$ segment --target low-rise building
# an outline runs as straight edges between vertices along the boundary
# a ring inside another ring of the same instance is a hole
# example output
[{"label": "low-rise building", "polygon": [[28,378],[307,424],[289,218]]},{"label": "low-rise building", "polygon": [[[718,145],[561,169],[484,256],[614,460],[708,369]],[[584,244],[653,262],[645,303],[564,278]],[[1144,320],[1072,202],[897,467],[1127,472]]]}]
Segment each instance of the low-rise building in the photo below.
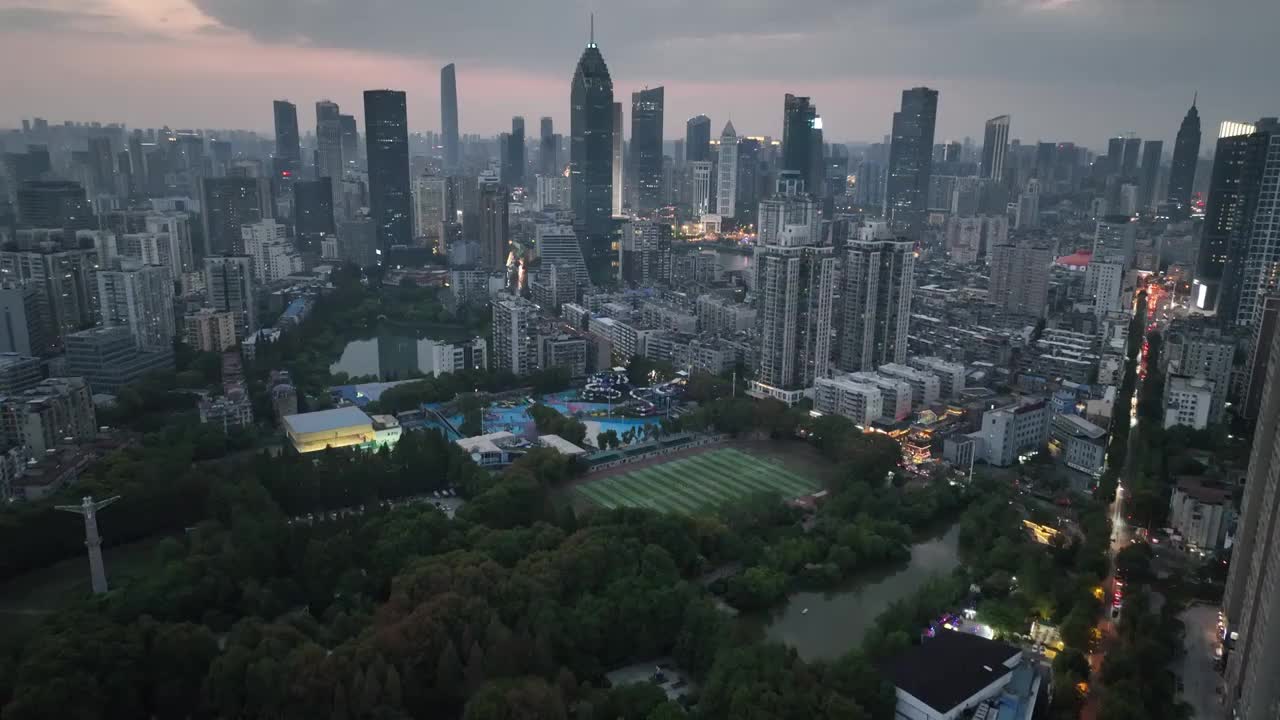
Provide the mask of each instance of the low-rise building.
[{"label": "low-rise building", "polygon": [[935,636],[909,648],[888,662],[884,669],[887,679],[894,684],[897,701],[894,717],[904,720],[959,720],[963,718],[1030,720],[1035,708],[1041,681],[1036,665],[1018,648],[965,631],[937,630]]},{"label": "low-rise building", "polygon": [[818,378],[815,382],[814,391],[814,409],[820,412],[836,414],[847,418],[859,426],[868,427],[883,415],[884,411],[881,389],[875,385],[856,379],[850,375],[834,378]]},{"label": "low-rise building", "polygon": [[174,355],[171,348],[151,350],[140,349],[128,327],[118,326],[93,328],[66,335],[66,362],[68,375],[85,378],[95,393],[115,394],[121,387],[139,380],[150,372],[174,369]]},{"label": "low-rise building", "polygon": [[539,448],[547,448],[552,449],[565,456],[574,457],[586,454],[585,450],[557,435],[544,435],[531,440],[503,431],[456,440],[455,444],[471,455],[472,460],[482,467],[489,468],[497,468],[511,464],[532,450]]},{"label": "low-rise building", "polygon": [[43,377],[43,367],[39,359],[14,353],[0,353],[0,396],[13,394],[25,391],[39,384]]},{"label": "low-rise building", "polygon": [[235,313],[219,311],[209,308],[205,308],[184,316],[184,338],[187,345],[204,352],[223,352],[237,345]]},{"label": "low-rise building", "polygon": [[1059,457],[1068,467],[1095,476],[1101,474],[1105,464],[1107,431],[1077,415],[1071,414],[1054,414],[1050,429],[1051,447],[1057,451]]},{"label": "low-rise building", "polygon": [[21,448],[27,457],[39,456],[70,438],[71,442],[85,442],[94,438],[98,430],[96,412],[90,387],[82,377],[60,377],[47,379],[22,392],[0,398],[0,433],[6,446]]},{"label": "low-rise building", "polygon": [[991,465],[1004,467],[1015,463],[1021,454],[1038,450],[1044,446],[1048,438],[1050,410],[1043,398],[1021,398],[1015,403],[987,411],[983,414],[981,429],[970,436],[979,442],[978,457]]},{"label": "low-rise building", "polygon": [[1231,488],[1222,483],[1199,477],[1184,477],[1178,479],[1170,500],[1169,522],[1188,550],[1209,553],[1221,550],[1228,531],[1236,517]]},{"label": "low-rise building", "polygon": [[908,358],[908,364],[915,369],[935,375],[939,381],[939,392],[942,399],[951,400],[958,399],[965,388],[966,367],[960,363],[949,362],[935,356],[913,356]]},{"label": "low-rise building", "polygon": [[475,337],[470,340],[454,343],[446,343],[440,342],[431,344],[431,349],[433,373],[437,378],[443,374],[468,370],[486,370],[488,366],[487,357],[487,341],[481,337]]},{"label": "low-rise building", "polygon": [[914,397],[912,387],[909,383],[900,378],[875,372],[856,372],[848,376],[853,380],[874,386],[879,389],[882,399],[882,413],[881,418],[891,422],[899,422],[907,419],[912,413]]},{"label": "low-rise building", "polygon": [[327,448],[356,447],[366,448],[374,446],[377,437],[372,419],[357,407],[347,406],[328,410],[285,416],[282,423],[292,445],[297,452],[304,454],[323,450]]},{"label": "low-rise building", "polygon": [[224,432],[229,432],[238,427],[250,427],[253,423],[252,403],[246,392],[236,392],[231,394],[212,398],[202,399],[199,404],[199,412],[201,424],[211,424],[222,428]]},{"label": "low-rise building", "polygon": [[931,372],[924,372],[908,366],[895,363],[883,365],[878,369],[880,374],[893,378],[901,379],[910,385],[912,393],[912,407],[916,410],[924,409],[937,403],[941,392],[941,384],[939,378]]}]

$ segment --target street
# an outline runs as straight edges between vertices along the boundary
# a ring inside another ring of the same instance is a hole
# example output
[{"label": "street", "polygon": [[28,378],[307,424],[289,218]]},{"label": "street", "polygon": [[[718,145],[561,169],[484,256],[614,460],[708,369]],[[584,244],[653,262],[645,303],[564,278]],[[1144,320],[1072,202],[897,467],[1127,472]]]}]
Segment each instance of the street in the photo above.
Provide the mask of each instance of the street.
[{"label": "street", "polygon": [[1200,720],[1221,720],[1224,716],[1217,691],[1220,680],[1214,665],[1213,651],[1217,644],[1218,609],[1210,605],[1195,605],[1185,610],[1181,617],[1185,625],[1184,656],[1176,670],[1183,683],[1182,698],[1193,707],[1193,718]]}]

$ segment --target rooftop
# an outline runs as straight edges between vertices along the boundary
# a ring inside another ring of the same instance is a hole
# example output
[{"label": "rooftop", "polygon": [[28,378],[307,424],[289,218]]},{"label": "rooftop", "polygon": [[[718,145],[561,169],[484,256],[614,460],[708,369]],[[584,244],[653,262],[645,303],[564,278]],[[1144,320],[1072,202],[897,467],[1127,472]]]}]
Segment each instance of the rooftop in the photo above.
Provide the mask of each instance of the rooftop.
[{"label": "rooftop", "polygon": [[328,431],[360,425],[365,426],[371,426],[371,421],[368,415],[358,408],[353,406],[346,406],[327,410],[286,416],[282,419],[289,432],[296,434],[307,434]]},{"label": "rooftop", "polygon": [[1012,673],[1012,668],[1021,657],[1021,650],[1003,643],[960,631],[940,631],[937,636],[909,649],[888,662],[883,669],[888,677],[900,691],[910,694],[941,714],[945,714]]}]

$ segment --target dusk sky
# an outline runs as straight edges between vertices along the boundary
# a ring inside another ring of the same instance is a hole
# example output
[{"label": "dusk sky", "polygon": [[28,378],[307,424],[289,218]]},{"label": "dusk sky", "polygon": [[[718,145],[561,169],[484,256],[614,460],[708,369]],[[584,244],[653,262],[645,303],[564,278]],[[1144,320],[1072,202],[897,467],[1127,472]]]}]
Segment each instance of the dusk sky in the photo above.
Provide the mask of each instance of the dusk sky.
[{"label": "dusk sky", "polygon": [[588,13],[596,12],[596,36],[622,101],[642,86],[666,86],[666,139],[683,136],[684,120],[698,112],[710,115],[716,135],[729,117],[741,134],[781,134],[783,93],[810,95],[821,112],[828,141],[875,140],[886,134],[902,88],[923,84],[940,90],[937,141],[971,136],[980,144],[984,119],[1006,112],[1013,116],[1011,138],[1076,141],[1098,149],[1108,136],[1131,131],[1169,144],[1196,90],[1207,137],[1223,119],[1251,120],[1280,111],[1280,92],[1275,81],[1274,30],[1280,23],[1278,0],[747,0],[492,0],[488,2],[409,0],[0,0],[0,127],[17,126],[23,117],[121,122],[138,127],[216,127],[270,130],[272,99],[295,101],[303,129],[314,127],[314,101],[328,97],[359,118],[362,89],[386,87],[407,90],[411,130],[439,129],[438,71],[447,62],[457,63],[462,132],[492,134],[507,128],[512,114],[526,115],[532,134],[541,115],[552,115],[560,132],[567,132],[570,77],[588,34]]}]

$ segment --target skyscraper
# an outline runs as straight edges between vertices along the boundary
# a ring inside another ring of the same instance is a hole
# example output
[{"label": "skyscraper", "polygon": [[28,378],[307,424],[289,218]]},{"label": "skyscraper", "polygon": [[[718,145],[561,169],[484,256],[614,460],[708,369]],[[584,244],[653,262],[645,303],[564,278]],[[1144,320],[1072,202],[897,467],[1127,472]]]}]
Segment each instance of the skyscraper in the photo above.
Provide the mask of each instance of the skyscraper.
[{"label": "skyscraper", "polygon": [[339,105],[327,100],[316,102],[316,138],[317,142],[316,161],[316,177],[331,177],[335,196],[335,207],[339,206],[338,199],[344,173],[342,146],[342,132]]},{"label": "skyscraper", "polygon": [[1168,200],[1178,205],[1180,213],[1188,213],[1198,159],[1201,139],[1201,126],[1195,99],[1184,117],[1176,137],[1168,185]]},{"label": "skyscraper", "polygon": [[575,217],[575,226],[592,279],[602,283],[608,280],[613,259],[611,250],[614,170],[613,164],[614,118],[613,85],[608,68],[592,36],[577,65],[571,87],[571,162],[572,200]]},{"label": "skyscraper", "polygon": [[723,219],[736,217],[736,208],[738,173],[738,140],[735,130],[730,120],[721,133],[718,151],[717,188],[717,214]]},{"label": "skyscraper", "polygon": [[455,65],[451,63],[441,68],[440,81],[443,147],[444,153],[444,167],[447,172],[455,172],[459,167],[459,129]]},{"label": "skyscraper", "polygon": [[339,122],[341,133],[341,143],[343,155],[344,169],[357,169],[359,162],[359,150],[358,145],[359,139],[356,121],[353,115],[339,114]]},{"label": "skyscraper", "polygon": [[492,346],[493,366],[494,370],[506,370],[517,376],[529,375],[537,369],[537,324],[539,309],[537,305],[518,296],[498,295],[492,302]]},{"label": "skyscraper", "polygon": [[907,240],[883,239],[870,232],[864,232],[867,239],[849,240],[846,245],[844,284],[842,295],[844,321],[840,339],[840,368],[849,372],[868,371],[889,363],[905,364],[914,266],[913,242]]},{"label": "skyscraper", "polygon": [[893,115],[893,136],[890,151],[886,197],[885,218],[892,222],[903,224],[913,231],[918,229],[924,218],[932,166],[932,153],[938,101],[938,91],[924,87],[917,87],[903,91],[900,111]]},{"label": "skyscraper", "polygon": [[508,191],[491,172],[481,176],[479,183],[479,209],[481,262],[486,269],[493,271],[505,270],[509,249]]},{"label": "skyscraper", "polygon": [[685,153],[684,162],[705,161],[711,160],[710,147],[710,133],[711,125],[709,117],[700,114],[689,119],[686,124]]},{"label": "skyscraper", "polygon": [[209,303],[217,311],[235,313],[238,339],[243,339],[256,330],[256,308],[255,285],[252,272],[252,258],[247,255],[231,255],[233,256],[208,257],[204,259],[205,277]]},{"label": "skyscraper", "polygon": [[624,284],[642,288],[670,282],[672,269],[671,256],[672,226],[664,222],[652,220],[631,220],[624,225],[620,244],[619,281]]},{"label": "skyscraper", "polygon": [[295,234],[299,239],[335,233],[335,219],[332,199],[331,178],[321,178],[314,181],[299,181],[292,184]]},{"label": "skyscraper", "polygon": [[1138,180],[1139,161],[1142,142],[1141,138],[1131,137],[1125,139],[1123,145],[1123,153],[1120,171],[1122,178],[1126,180]]},{"label": "skyscraper", "polygon": [[1280,553],[1274,552],[1280,545],[1280,361],[1280,333],[1276,333],[1265,352],[1270,355],[1266,371],[1239,520],[1237,525],[1223,604],[1226,643],[1229,648],[1222,695],[1226,716],[1246,720],[1273,718],[1280,703],[1280,684],[1274,681],[1280,671],[1280,594],[1272,590],[1280,578]]},{"label": "skyscraper", "polygon": [[369,90],[364,92],[364,100],[371,217],[377,226],[377,243],[384,263],[392,245],[410,245],[412,237],[412,219],[408,148],[406,98],[404,91],[384,90]]},{"label": "skyscraper", "polygon": [[275,137],[275,156],[281,160],[280,169],[289,171],[292,176],[296,177],[301,167],[300,139],[296,107],[293,103],[283,100],[275,100],[273,106]]},{"label": "skyscraper", "polygon": [[197,180],[197,189],[201,202],[204,243],[202,255],[208,257],[218,255],[243,253],[241,230],[242,225],[255,223],[272,216],[269,187],[265,179],[241,177],[203,178]]},{"label": "skyscraper", "polygon": [[784,114],[781,169],[798,173],[805,182],[808,192],[817,195],[822,189],[813,185],[813,167],[815,142],[820,143],[815,137],[815,125],[817,121],[817,110],[811,103],[810,98],[786,94],[784,100]]},{"label": "skyscraper", "polygon": [[664,87],[640,90],[632,94],[631,115],[631,140],[630,144],[631,166],[637,185],[638,210],[643,212],[652,210],[662,205],[661,198],[663,139]]},{"label": "skyscraper", "polygon": [[1258,148],[1261,176],[1247,233],[1240,298],[1235,318],[1236,326],[1253,329],[1261,320],[1265,298],[1280,290],[1280,125],[1273,119],[1259,123],[1259,133],[1266,136],[1265,140],[1259,139]]},{"label": "skyscraper", "polygon": [[553,118],[544,116],[540,120],[540,134],[538,174],[549,177],[558,174],[558,164],[559,144],[553,128]]},{"label": "skyscraper", "polygon": [[1004,172],[1008,148],[1008,140],[1011,117],[1007,115],[1000,115],[987,121],[985,127],[981,169],[982,177],[991,179],[998,182],[1002,180]]},{"label": "skyscraper", "polygon": [[1265,118],[1255,124],[1231,122],[1221,124],[1215,153],[1193,295],[1197,308],[1208,311],[1215,311],[1223,324],[1231,324],[1237,320],[1242,288],[1241,278],[1245,269],[1256,206],[1273,136],[1280,134],[1280,126],[1274,118]]},{"label": "skyscraper", "polygon": [[1145,211],[1151,209],[1156,195],[1156,185],[1162,160],[1163,142],[1156,140],[1149,140],[1144,143],[1139,186],[1139,202],[1140,210]]},{"label": "skyscraper", "polygon": [[612,170],[611,205],[612,215],[617,217],[622,215],[624,202],[624,184],[623,180],[624,166],[624,119],[623,106],[621,102],[614,102],[612,110],[613,123],[612,152],[613,163]]},{"label": "skyscraper", "polygon": [[525,153],[526,146],[525,137],[525,122],[523,116],[513,116],[511,133],[507,137],[506,154],[503,160],[502,182],[510,188],[525,187],[524,175],[526,162]]}]

